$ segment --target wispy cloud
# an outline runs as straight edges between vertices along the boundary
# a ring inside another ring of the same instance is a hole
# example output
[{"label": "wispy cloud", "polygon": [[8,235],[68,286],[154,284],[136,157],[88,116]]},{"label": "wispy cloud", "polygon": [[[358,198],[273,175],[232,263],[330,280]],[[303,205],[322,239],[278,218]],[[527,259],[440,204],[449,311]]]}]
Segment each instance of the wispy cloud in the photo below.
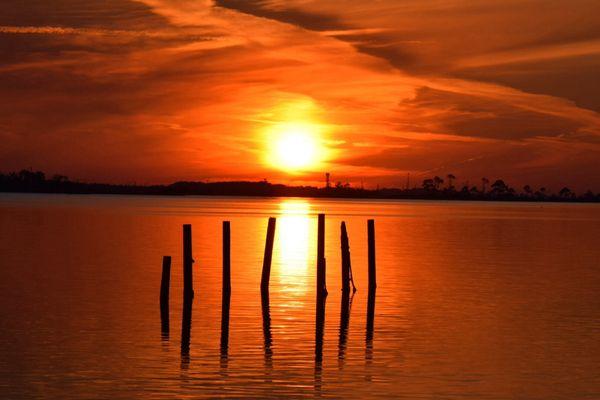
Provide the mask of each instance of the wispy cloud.
[{"label": "wispy cloud", "polygon": [[[478,180],[482,175],[501,176],[515,181],[536,180],[545,185],[576,180],[581,186],[600,187],[600,171],[593,159],[599,155],[600,117],[593,104],[599,104],[596,66],[599,51],[598,4],[579,0],[570,2],[526,0],[507,8],[505,1],[443,1],[425,0],[361,2],[294,0],[285,1],[189,0],[87,1],[63,0],[53,5],[42,2],[28,8],[18,0],[10,0],[0,6],[0,127],[5,144],[0,151],[0,163],[5,169],[32,166],[92,179],[162,181],[174,179],[262,177],[308,181],[321,175],[319,171],[293,178],[263,165],[264,129],[280,119],[308,118],[324,127],[324,139],[334,155],[325,166],[341,180],[364,179],[366,183],[400,184],[408,171],[416,178],[431,173],[453,172],[465,180]],[[565,67],[576,65],[578,85],[560,81],[573,77]],[[545,13],[534,13],[543,4]],[[309,104],[308,111],[297,104]]]}]

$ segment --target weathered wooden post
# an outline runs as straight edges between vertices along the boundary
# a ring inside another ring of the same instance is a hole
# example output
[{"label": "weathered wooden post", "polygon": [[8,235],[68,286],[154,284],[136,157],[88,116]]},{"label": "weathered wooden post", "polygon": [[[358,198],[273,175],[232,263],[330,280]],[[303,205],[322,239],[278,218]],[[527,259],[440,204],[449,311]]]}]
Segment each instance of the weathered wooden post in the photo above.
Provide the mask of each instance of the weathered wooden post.
[{"label": "weathered wooden post", "polygon": [[345,222],[341,222],[341,251],[342,269],[342,291],[345,293],[350,291],[350,273],[351,265],[349,243],[346,226]]},{"label": "weathered wooden post", "polygon": [[192,226],[189,224],[185,224],[183,227],[183,269],[184,289],[183,291],[184,301],[193,299],[194,295],[193,284],[193,274],[192,265],[194,261],[192,255]]},{"label": "weathered wooden post", "polygon": [[263,262],[262,276],[261,281],[261,292],[268,291],[269,287],[270,276],[272,256],[274,237],[275,232],[276,220],[274,217],[270,217],[268,223],[265,250]]},{"label": "weathered wooden post", "polygon": [[181,345],[182,367],[186,367],[189,362],[189,357],[191,333],[192,306],[194,294],[193,287],[193,276],[192,265],[194,261],[192,257],[192,228],[190,224],[185,224],[183,227],[183,277],[184,281],[183,300],[182,326],[181,339]]},{"label": "weathered wooden post", "polygon": [[377,286],[376,281],[376,265],[375,242],[375,225],[374,220],[370,219],[368,222],[368,269],[369,291],[369,295],[371,292],[374,294]]},{"label": "weathered wooden post", "polygon": [[318,214],[318,233],[317,256],[317,277],[316,288],[317,302],[322,297],[327,296],[326,281],[326,270],[325,247],[325,214]]},{"label": "weathered wooden post", "polygon": [[375,310],[376,277],[375,246],[375,229],[374,220],[368,220],[368,252],[369,266],[368,270],[369,280],[369,287],[367,311],[366,332],[366,352],[365,354],[367,362],[370,363],[372,359],[373,351],[374,322]]},{"label": "weathered wooden post", "polygon": [[223,266],[222,289],[222,304],[221,327],[221,340],[220,342],[221,358],[222,362],[228,358],[229,327],[230,305],[231,288],[230,275],[230,221],[223,221]]},{"label": "weathered wooden post", "polygon": [[325,248],[325,214],[318,214],[318,232],[317,255],[316,309],[315,340],[315,373],[320,383],[320,377],[322,364],[323,354],[324,324],[325,320],[325,302],[327,293],[326,288],[326,271]]},{"label": "weathered wooden post", "polygon": [[169,334],[169,300],[170,280],[171,260],[171,256],[163,256],[162,271],[160,294],[160,303],[161,325],[161,330],[163,337],[168,338]]},{"label": "weathered wooden post", "polygon": [[231,262],[230,253],[231,241],[230,237],[231,233],[229,221],[223,221],[223,267],[222,288],[223,298],[225,295],[229,296],[231,292],[231,283],[230,266]]}]

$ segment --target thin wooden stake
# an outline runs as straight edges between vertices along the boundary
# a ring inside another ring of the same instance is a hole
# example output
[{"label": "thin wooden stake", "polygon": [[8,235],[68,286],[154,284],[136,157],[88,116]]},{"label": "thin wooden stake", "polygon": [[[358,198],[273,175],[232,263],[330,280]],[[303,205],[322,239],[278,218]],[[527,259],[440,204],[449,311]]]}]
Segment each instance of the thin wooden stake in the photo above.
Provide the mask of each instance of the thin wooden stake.
[{"label": "thin wooden stake", "polygon": [[222,304],[221,327],[221,338],[220,345],[222,366],[225,366],[228,358],[229,328],[231,292],[230,271],[230,221],[223,221],[223,266],[222,289]]},{"label": "thin wooden stake", "polygon": [[230,221],[223,221],[223,278],[222,286],[223,296],[230,294],[231,290],[231,286],[230,265],[231,261],[230,254],[231,239],[230,238]]},{"label": "thin wooden stake", "polygon": [[368,222],[368,271],[369,289],[369,293],[375,292],[377,286],[376,281],[376,265],[375,242],[375,225],[374,220],[370,219]]},{"label": "thin wooden stake", "polygon": [[326,281],[326,270],[325,247],[325,214],[318,214],[318,233],[317,256],[317,277],[316,288],[317,300],[321,297],[327,296]]},{"label": "thin wooden stake", "polygon": [[163,337],[168,337],[169,333],[169,300],[170,280],[171,260],[171,256],[163,256],[162,271],[160,294],[160,302],[161,324],[161,330]]},{"label": "thin wooden stake", "polygon": [[194,295],[193,284],[193,274],[192,265],[194,261],[192,257],[192,226],[189,224],[184,224],[183,227],[183,270],[184,288],[183,293],[184,297],[184,301],[193,299]]},{"label": "thin wooden stake", "polygon": [[341,242],[342,276],[342,291],[345,293],[350,291],[350,258],[349,241],[345,222],[341,222]]},{"label": "thin wooden stake", "polygon": [[272,256],[274,237],[276,224],[276,220],[274,217],[270,217],[268,223],[265,250],[263,262],[262,276],[261,281],[261,291],[268,291],[269,287],[270,276]]}]

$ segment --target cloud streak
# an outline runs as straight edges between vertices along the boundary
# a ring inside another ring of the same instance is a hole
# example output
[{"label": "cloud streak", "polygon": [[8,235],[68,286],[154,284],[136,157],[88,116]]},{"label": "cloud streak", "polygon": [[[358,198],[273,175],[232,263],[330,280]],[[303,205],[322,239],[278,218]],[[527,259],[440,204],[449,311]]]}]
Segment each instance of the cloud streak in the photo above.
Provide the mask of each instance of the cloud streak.
[{"label": "cloud streak", "polygon": [[[483,176],[501,176],[518,185],[526,182],[548,186],[574,183],[577,188],[600,188],[600,171],[593,158],[600,156],[600,103],[596,68],[600,33],[596,2],[523,1],[516,8],[499,1],[383,1],[375,2],[290,0],[279,1],[58,0],[52,7],[44,2],[28,7],[15,0],[0,4],[0,134],[6,144],[0,150],[0,165],[6,169],[31,166],[86,179],[119,181],[162,182],[177,179],[263,179],[307,182],[320,180],[323,171],[310,171],[298,177],[274,170],[262,162],[268,126],[291,119],[306,119],[321,125],[332,156],[325,165],[338,181],[363,181],[368,185],[402,185],[407,171],[419,178],[431,173],[454,173],[462,180],[476,181]],[[544,3],[545,13],[533,13]],[[579,85],[568,84],[575,74]]]}]

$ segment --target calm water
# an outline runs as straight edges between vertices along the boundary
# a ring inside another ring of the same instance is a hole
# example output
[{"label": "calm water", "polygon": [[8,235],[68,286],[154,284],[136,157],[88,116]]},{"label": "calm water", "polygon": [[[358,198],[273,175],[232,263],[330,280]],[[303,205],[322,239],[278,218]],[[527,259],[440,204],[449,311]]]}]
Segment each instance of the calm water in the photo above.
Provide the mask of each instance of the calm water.
[{"label": "calm water", "polygon": [[[596,205],[525,204],[389,201],[343,201],[300,199],[198,198],[36,195],[3,194],[0,199],[0,398],[63,398],[304,397],[319,396],[341,398],[382,397],[440,399],[600,399],[600,207]],[[326,212],[327,297],[322,365],[315,364],[315,315],[316,213]],[[182,226],[193,223],[194,279],[195,290],[189,359],[180,355],[182,296]],[[221,221],[232,221],[232,287],[229,347],[221,350]],[[353,270],[358,290],[352,300],[348,329],[340,328],[340,221],[348,224]],[[366,219],[376,219],[378,283],[373,339],[366,341],[367,283]],[[259,286],[268,216],[278,217],[271,278],[270,327],[264,328]],[[158,298],[162,255],[173,255],[170,337],[161,336]]]}]

